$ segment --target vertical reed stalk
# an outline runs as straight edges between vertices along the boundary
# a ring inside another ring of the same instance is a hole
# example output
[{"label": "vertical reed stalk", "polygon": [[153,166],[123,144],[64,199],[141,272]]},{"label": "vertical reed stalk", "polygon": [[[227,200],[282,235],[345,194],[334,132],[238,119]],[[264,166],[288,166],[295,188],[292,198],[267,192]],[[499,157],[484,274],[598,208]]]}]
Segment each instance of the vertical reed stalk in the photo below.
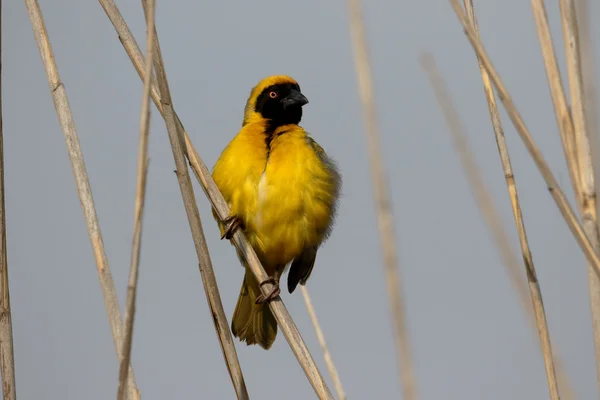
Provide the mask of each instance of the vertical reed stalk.
[{"label": "vertical reed stalk", "polygon": [[[159,40],[155,24],[154,29],[154,46],[155,55],[153,59],[154,67],[161,96],[160,102],[164,113],[165,120],[176,168],[176,173],[181,193],[199,263],[199,267],[207,299],[211,310],[212,318],[230,376],[237,398],[245,400],[249,398],[227,319],[225,315],[205,238],[192,184],[185,159],[184,145],[178,129],[166,73],[164,66]],[[148,19],[148,0],[142,0],[143,10]]]},{"label": "vertical reed stalk", "polygon": [[[113,280],[105,250],[83,156],[65,88],[60,78],[40,8],[37,0],[25,0],[30,19],[46,73],[60,124],[63,131],[79,197],[96,262],[101,286],[115,346],[119,361],[122,355],[121,351],[123,338],[123,327]],[[128,385],[128,399],[134,399],[139,396],[133,375],[133,370],[130,371],[132,385]]]},{"label": "vertical reed stalk", "polygon": [[0,0],[0,302],[0,369],[2,377],[2,388],[4,400],[16,400],[16,394],[13,338],[12,325],[12,318],[10,302],[7,259],[6,230],[5,193],[4,171],[5,173],[4,156],[3,129],[2,112],[2,61],[1,57],[2,41],[2,0]]},{"label": "vertical reed stalk", "polygon": [[[551,343],[543,303],[541,290],[528,241],[514,176],[502,125],[492,86],[487,72],[477,57],[489,111],[506,182],[519,239],[526,274],[538,333],[542,350],[551,399],[556,400],[560,398],[553,359]],[[464,0],[467,15],[475,33],[479,38],[479,32],[472,0]]]},{"label": "vertical reed stalk", "polygon": [[[592,152],[592,159],[595,169],[595,177],[600,171],[600,146],[598,114],[598,97],[595,73],[596,69],[596,61],[592,43],[591,30],[591,14],[590,5],[588,0],[576,0],[576,12],[578,16],[579,26],[579,37],[583,84],[583,89],[585,97],[587,124],[587,130]],[[596,197],[600,192],[600,180],[595,178],[596,190]]]},{"label": "vertical reed stalk", "polygon": [[379,131],[377,120],[371,69],[361,12],[360,0],[347,0],[347,6],[350,17],[350,29],[360,96],[362,102],[364,123],[371,168],[373,189],[376,206],[377,218],[384,261],[388,297],[394,329],[394,335],[397,361],[399,368],[399,378],[402,385],[404,400],[413,400],[417,399],[417,392],[407,326],[403,291],[401,286],[396,247],[396,238],[390,197],[388,191],[388,185],[381,159]]},{"label": "vertical reed stalk", "polygon": [[[571,112],[574,130],[576,157],[579,170],[580,193],[578,197],[582,222],[585,233],[596,254],[600,253],[600,234],[598,226],[594,170],[592,163],[592,157],[587,128],[587,112],[584,94],[578,26],[574,0],[559,0],[566,55],[568,77],[571,99]],[[588,263],[588,278],[596,364],[597,382],[600,389],[600,276],[596,274],[592,265]]]},{"label": "vertical reed stalk", "polygon": [[150,120],[150,94],[154,46],[155,0],[148,0],[148,11],[146,21],[147,33],[146,67],[144,72],[142,104],[141,111],[137,170],[136,193],[131,261],[127,294],[125,321],[125,335],[119,372],[119,380],[117,396],[117,400],[125,400],[125,387],[130,378],[127,367],[130,363],[134,321],[136,308],[137,286],[138,282],[141,245],[148,167],[148,147]]}]

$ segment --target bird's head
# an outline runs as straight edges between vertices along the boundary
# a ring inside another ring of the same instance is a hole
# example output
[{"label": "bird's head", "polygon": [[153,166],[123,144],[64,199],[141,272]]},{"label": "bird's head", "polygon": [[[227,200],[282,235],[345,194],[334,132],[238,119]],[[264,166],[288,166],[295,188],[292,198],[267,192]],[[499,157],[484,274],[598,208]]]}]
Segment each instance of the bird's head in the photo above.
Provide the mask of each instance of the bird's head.
[{"label": "bird's head", "polygon": [[273,126],[279,126],[289,124],[298,124],[302,116],[302,106],[308,103],[308,99],[303,95],[297,82],[289,76],[280,75],[268,77],[262,80],[253,88],[246,104],[243,125],[252,122],[268,119]]}]

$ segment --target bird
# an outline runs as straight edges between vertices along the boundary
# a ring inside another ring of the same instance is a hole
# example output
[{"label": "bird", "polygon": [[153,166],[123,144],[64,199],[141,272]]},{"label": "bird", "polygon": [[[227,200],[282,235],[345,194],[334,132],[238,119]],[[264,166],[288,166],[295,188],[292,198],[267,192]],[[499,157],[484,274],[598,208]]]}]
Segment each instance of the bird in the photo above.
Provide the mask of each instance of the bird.
[{"label": "bird", "polygon": [[[261,262],[269,278],[259,283],[239,251],[237,255],[245,271],[244,277],[231,322],[231,330],[235,337],[249,345],[257,344],[268,351],[277,337],[277,323],[267,303],[280,295],[279,280],[289,265],[287,284],[289,294],[293,293],[298,284],[305,285],[311,274],[319,248],[330,236],[336,217],[342,182],[338,165],[325,151],[300,125],[303,108],[308,102],[297,81],[286,75],[273,75],[263,79],[252,89],[245,106],[241,129],[223,150],[213,167],[212,177],[230,208],[230,215],[222,221],[213,208],[213,216],[219,226],[221,238],[231,239],[237,230],[242,230]],[[261,293],[261,286],[268,282],[274,286],[266,296]]]}]

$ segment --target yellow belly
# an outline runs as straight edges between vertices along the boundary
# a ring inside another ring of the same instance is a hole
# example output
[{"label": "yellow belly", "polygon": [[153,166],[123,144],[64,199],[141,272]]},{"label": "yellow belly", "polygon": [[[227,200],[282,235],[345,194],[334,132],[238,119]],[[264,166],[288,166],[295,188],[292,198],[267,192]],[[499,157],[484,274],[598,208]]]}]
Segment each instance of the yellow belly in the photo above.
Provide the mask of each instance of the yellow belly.
[{"label": "yellow belly", "polygon": [[266,264],[274,266],[286,264],[301,253],[306,248],[318,245],[323,240],[323,233],[330,221],[330,214],[326,206],[318,204],[314,197],[314,191],[307,185],[302,185],[303,178],[290,176],[292,184],[285,184],[276,179],[270,180],[269,167],[260,180],[258,197],[257,212],[254,221],[255,230],[252,235],[257,243]]},{"label": "yellow belly", "polygon": [[271,143],[268,153],[252,152],[250,147],[259,144],[240,137],[222,157],[217,163],[213,176],[230,205],[232,213],[241,217],[245,224],[245,233],[268,273],[272,273],[273,268],[281,268],[298,256],[306,248],[318,246],[325,238],[332,223],[337,192],[337,181],[328,167],[307,138],[305,131],[297,126],[280,127]]}]

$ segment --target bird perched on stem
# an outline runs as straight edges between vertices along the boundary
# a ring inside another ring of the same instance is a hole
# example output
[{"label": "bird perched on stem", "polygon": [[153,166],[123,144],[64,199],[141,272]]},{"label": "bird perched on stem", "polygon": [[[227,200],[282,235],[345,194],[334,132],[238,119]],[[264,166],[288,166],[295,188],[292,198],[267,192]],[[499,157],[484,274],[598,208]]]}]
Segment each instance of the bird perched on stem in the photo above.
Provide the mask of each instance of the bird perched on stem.
[{"label": "bird perched on stem", "polygon": [[[290,294],[294,291],[298,283],[304,285],[312,272],[318,248],[329,236],[334,220],[341,182],[337,167],[318,143],[313,140],[299,124],[302,116],[302,107],[308,103],[297,82],[289,76],[272,76],[264,79],[253,88],[247,101],[241,130],[222,152],[213,169],[213,177],[231,210],[231,215],[222,222],[213,209],[213,215],[219,224],[222,238],[230,239],[237,229],[242,229],[269,276],[267,281],[259,283],[238,251],[238,257],[245,268],[245,275],[232,320],[232,333],[248,345],[257,344],[269,350],[277,335],[276,321],[267,303],[280,295],[279,280],[287,265],[291,262],[287,284]],[[274,285],[267,297],[261,293],[260,286],[268,282]]]}]

